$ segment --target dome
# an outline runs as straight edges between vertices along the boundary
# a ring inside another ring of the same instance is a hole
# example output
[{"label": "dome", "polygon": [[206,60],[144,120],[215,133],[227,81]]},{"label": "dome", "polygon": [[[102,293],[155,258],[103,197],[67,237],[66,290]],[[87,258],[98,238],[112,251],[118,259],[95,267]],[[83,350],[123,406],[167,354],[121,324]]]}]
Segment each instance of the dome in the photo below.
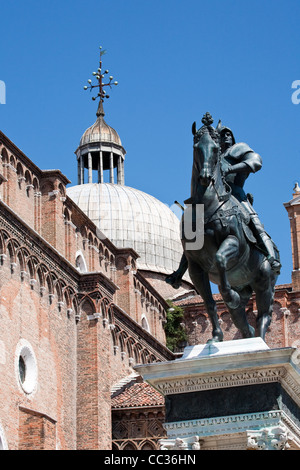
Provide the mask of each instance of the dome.
[{"label": "dome", "polygon": [[152,271],[160,273],[170,273],[177,269],[183,252],[180,237],[180,221],[168,206],[152,196],[141,191],[127,186],[108,183],[91,183],[71,187],[67,189],[67,194],[109,239],[119,248],[133,248],[140,256],[137,261],[137,269]]},{"label": "dome", "polygon": [[90,144],[96,142],[102,142],[115,144],[121,147],[122,145],[121,140],[116,130],[109,126],[105,121],[102,114],[97,118],[95,123],[86,130],[82,136],[80,142],[79,147]]}]

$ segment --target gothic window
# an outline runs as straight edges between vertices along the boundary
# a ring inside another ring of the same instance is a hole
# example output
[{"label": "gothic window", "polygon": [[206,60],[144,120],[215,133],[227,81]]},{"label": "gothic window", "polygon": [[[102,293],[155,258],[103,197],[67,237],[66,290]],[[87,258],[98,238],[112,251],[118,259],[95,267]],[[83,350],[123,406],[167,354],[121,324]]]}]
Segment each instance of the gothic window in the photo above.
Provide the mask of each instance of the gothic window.
[{"label": "gothic window", "polygon": [[83,273],[86,272],[87,272],[87,268],[85,260],[81,252],[77,252],[76,255],[76,267],[78,271]]},{"label": "gothic window", "polygon": [[144,329],[148,332],[150,333],[150,329],[148,321],[145,315],[142,315],[141,324],[143,329]]}]

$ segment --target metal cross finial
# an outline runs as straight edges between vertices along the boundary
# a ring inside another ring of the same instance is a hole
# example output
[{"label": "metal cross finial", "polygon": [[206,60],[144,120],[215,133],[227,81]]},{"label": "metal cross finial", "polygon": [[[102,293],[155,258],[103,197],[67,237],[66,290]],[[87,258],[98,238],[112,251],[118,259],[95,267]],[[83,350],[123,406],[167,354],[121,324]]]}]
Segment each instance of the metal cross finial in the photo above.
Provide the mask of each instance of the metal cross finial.
[{"label": "metal cross finial", "polygon": [[109,98],[109,95],[107,95],[105,89],[104,91],[104,87],[108,86],[112,89],[112,85],[116,85],[119,83],[116,81],[113,82],[113,76],[108,77],[109,81],[106,83],[102,83],[105,78],[105,77],[109,72],[108,70],[102,71],[102,57],[106,52],[106,50],[103,50],[102,46],[100,46],[100,58],[99,67],[97,70],[97,72],[93,72],[93,77],[94,75],[98,83],[94,85],[93,86],[92,81],[90,78],[88,81],[89,85],[84,87],[85,90],[90,89],[91,92],[94,88],[99,88],[99,91],[96,97],[91,97],[94,102],[99,96],[100,100],[99,106],[104,100],[104,98]]}]

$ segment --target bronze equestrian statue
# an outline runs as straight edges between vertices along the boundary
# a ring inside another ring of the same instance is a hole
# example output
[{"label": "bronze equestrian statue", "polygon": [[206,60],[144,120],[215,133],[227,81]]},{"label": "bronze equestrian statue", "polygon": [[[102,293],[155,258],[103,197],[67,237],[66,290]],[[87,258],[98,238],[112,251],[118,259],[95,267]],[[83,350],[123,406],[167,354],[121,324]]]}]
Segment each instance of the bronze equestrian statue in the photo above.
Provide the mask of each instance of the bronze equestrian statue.
[{"label": "bronze equestrian statue", "polygon": [[[203,126],[197,131],[195,122],[192,127],[194,138],[192,178],[191,183],[191,197],[185,201],[186,207],[183,214],[181,235],[183,247],[183,255],[178,270],[166,278],[167,282],[177,289],[180,285],[182,278],[187,269],[197,291],[202,297],[212,324],[212,341],[223,341],[223,335],[218,319],[216,305],[211,290],[210,281],[217,284],[234,323],[244,337],[255,337],[255,329],[247,322],[246,306],[252,294],[256,293],[257,315],[257,325],[260,337],[264,338],[271,321],[275,285],[281,267],[278,249],[271,238],[265,231],[253,206],[253,196],[244,193],[244,183],[250,174],[260,170],[262,164],[261,157],[245,143],[236,143],[232,131],[219,122],[216,128],[212,127],[213,119],[207,112],[202,119]],[[192,224],[195,235],[202,231],[203,244],[200,248],[192,244],[185,234],[184,226],[189,219]],[[201,204],[204,208],[204,220],[197,217],[197,208]]]}]

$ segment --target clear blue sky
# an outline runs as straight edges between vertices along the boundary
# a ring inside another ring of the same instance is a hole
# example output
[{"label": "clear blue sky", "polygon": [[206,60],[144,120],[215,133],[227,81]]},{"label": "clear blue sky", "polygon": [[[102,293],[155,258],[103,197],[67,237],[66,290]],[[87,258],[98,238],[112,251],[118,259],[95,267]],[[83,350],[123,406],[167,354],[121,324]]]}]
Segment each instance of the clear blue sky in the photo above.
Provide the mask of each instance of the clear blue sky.
[{"label": "clear blue sky", "polygon": [[246,190],[253,193],[258,214],[280,249],[283,267],[278,283],[290,283],[292,266],[289,222],[283,203],[291,200],[294,183],[300,180],[299,158],[300,148],[300,106],[292,103],[292,82],[300,79],[299,45],[300,41],[300,0],[216,0],[212,1],[192,0],[117,0],[111,1],[51,0],[1,1],[0,79],[6,83],[6,105],[0,105],[0,129],[41,169],[58,168],[77,185],[77,168],[74,154],[82,134],[94,121],[97,106],[83,87],[98,65],[99,44],[109,51],[104,57],[104,65],[120,84],[112,90],[110,99],[105,102],[106,121],[117,130],[126,149],[125,183],[151,194],[171,206],[176,198],[181,202],[189,196],[192,159],[192,122],[196,120],[200,128],[202,115],[207,111],[233,129],[237,141],[245,141],[263,157],[263,170],[247,179]]}]

